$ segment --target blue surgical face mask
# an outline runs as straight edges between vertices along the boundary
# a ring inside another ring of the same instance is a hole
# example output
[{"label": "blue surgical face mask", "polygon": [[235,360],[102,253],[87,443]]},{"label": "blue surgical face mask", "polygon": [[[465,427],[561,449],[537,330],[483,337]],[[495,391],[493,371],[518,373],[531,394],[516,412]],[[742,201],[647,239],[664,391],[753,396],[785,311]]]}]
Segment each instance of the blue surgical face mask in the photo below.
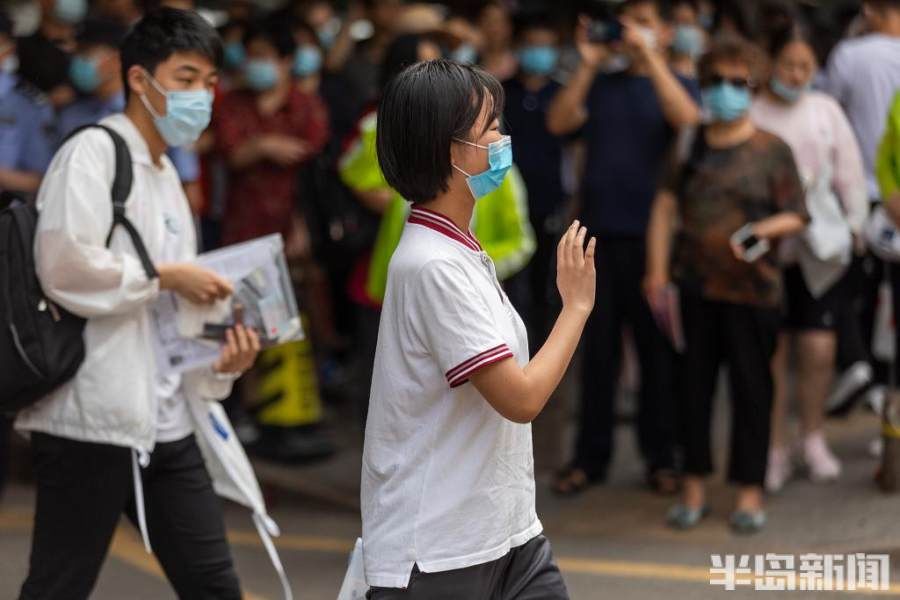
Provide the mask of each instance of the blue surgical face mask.
[{"label": "blue surgical face mask", "polygon": [[252,59],[247,61],[244,67],[244,74],[247,85],[254,91],[261,92],[272,89],[278,82],[278,69],[276,64],[269,60]]},{"label": "blue surgical face mask", "polygon": [[671,49],[676,53],[694,58],[698,57],[703,53],[705,44],[703,31],[698,27],[690,25],[680,25],[676,27]]},{"label": "blue surgical face mask", "polygon": [[321,69],[322,61],[322,54],[318,47],[310,45],[304,45],[298,47],[295,53],[293,68],[293,73],[299,77],[304,77],[316,73]]},{"label": "blue surgical face mask", "polygon": [[771,91],[787,102],[792,104],[798,101],[811,87],[811,82],[799,87],[790,86],[784,83],[774,76],[770,82],[770,87]]},{"label": "blue surgical face mask", "polygon": [[71,59],[69,70],[69,77],[72,83],[77,89],[83,93],[92,93],[100,86],[100,78],[96,62],[90,59],[76,55]]},{"label": "blue surgical face mask", "polygon": [[456,165],[451,166],[467,176],[467,184],[475,200],[480,199],[499,188],[512,165],[512,149],[510,136],[504,136],[499,140],[491,143],[486,146],[463,140],[455,140],[461,143],[488,150],[489,167],[485,172],[471,175]]},{"label": "blue surgical face mask", "polygon": [[75,24],[81,22],[85,17],[88,11],[87,0],[56,0],[54,7],[54,16],[61,21],[68,24]]},{"label": "blue surgical face mask", "polygon": [[464,42],[451,52],[451,58],[457,62],[464,64],[474,64],[477,59],[477,52],[474,46]]},{"label": "blue surgical face mask", "polygon": [[244,63],[246,59],[246,54],[244,46],[241,42],[234,41],[227,43],[224,47],[224,51],[223,56],[224,64],[227,69],[235,70],[241,67]]},{"label": "blue surgical face mask", "polygon": [[341,26],[341,22],[339,18],[333,17],[316,32],[318,39],[324,48],[329,49],[332,47],[336,39]]},{"label": "blue surgical face mask", "polygon": [[750,108],[751,100],[750,90],[746,87],[735,86],[727,82],[723,82],[706,88],[702,92],[702,102],[705,109],[713,121],[728,122],[734,121],[745,115]]},{"label": "blue surgical face mask", "polygon": [[166,97],[166,115],[158,115],[144,94],[140,96],[144,105],[153,117],[155,126],[165,142],[171,147],[185,146],[194,143],[208,126],[211,119],[213,94],[206,90],[174,91],[165,90],[148,72],[147,77],[155,89]]},{"label": "blue surgical face mask", "polygon": [[551,46],[525,46],[519,50],[518,55],[519,63],[523,72],[530,75],[540,75],[544,76],[552,73],[556,66],[558,58],[558,50]]}]

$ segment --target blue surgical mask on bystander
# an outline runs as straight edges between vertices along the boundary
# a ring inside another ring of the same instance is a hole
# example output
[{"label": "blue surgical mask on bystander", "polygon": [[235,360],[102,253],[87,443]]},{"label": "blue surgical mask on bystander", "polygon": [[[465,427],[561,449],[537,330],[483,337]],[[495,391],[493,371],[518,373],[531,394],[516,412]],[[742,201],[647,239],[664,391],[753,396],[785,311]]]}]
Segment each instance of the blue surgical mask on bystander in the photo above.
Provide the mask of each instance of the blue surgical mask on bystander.
[{"label": "blue surgical mask on bystander", "polygon": [[734,121],[742,117],[749,110],[751,102],[750,90],[746,87],[739,87],[727,82],[723,82],[703,89],[702,94],[703,106],[713,121],[728,122]]}]

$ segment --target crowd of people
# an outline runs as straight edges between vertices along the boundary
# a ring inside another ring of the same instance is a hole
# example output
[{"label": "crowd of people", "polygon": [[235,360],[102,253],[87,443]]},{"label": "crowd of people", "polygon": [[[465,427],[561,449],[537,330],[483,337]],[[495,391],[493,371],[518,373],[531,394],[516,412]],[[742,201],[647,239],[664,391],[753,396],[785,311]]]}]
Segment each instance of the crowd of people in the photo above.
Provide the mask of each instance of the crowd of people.
[{"label": "crowd of people", "polygon": [[[442,57],[479,66],[503,83],[502,131],[513,136],[514,165],[499,187],[479,193],[471,228],[527,326],[532,352],[547,338],[560,301],[555,286],[558,240],[574,216],[596,237],[596,301],[582,339],[577,434],[570,462],[555,475],[553,490],[571,496],[605,480],[613,457],[617,391],[622,383],[624,347],[633,345],[640,373],[636,430],[649,484],[658,493],[683,495],[667,516],[673,528],[693,528],[707,513],[703,479],[714,470],[709,434],[719,367],[728,366],[732,420],[729,478],[738,488],[731,526],[742,534],[760,530],[765,524],[764,489],[774,493],[787,484],[798,461],[815,481],[833,481],[842,470],[823,433],[824,417],[866,397],[880,408],[891,368],[871,348],[885,324],[876,321],[879,292],[887,285],[900,300],[900,272],[872,251],[870,208],[881,207],[889,219],[900,217],[900,1],[844,2],[645,0],[573,3],[562,8],[539,1],[448,2],[441,5],[385,0],[296,0],[268,13],[249,0],[195,6],[191,0],[43,0],[0,16],[0,186],[4,201],[33,198],[55,152],[73,131],[124,109],[128,96],[121,45],[133,24],[157,5],[198,10],[217,27],[224,50],[215,88],[212,122],[195,143],[168,149],[196,221],[203,251],[279,232],[283,237],[318,367],[309,376],[323,393],[350,396],[365,416],[389,264],[410,211],[409,202],[386,181],[377,152],[378,103],[386,86],[409,65]],[[39,15],[33,31],[24,31],[28,14]],[[798,434],[787,414],[796,402]]]}]

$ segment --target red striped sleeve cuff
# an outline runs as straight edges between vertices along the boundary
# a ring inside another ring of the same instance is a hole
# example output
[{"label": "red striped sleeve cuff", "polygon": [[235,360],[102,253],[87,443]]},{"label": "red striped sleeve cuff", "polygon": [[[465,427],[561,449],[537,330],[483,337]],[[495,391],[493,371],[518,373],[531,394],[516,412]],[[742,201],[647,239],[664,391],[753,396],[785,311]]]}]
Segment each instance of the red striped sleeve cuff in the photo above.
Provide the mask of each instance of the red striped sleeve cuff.
[{"label": "red striped sleeve cuff", "polygon": [[512,352],[506,344],[502,344],[493,348],[487,350],[465,361],[447,372],[446,377],[451,388],[457,387],[466,383],[471,375],[480,369],[505,359],[513,357]]}]

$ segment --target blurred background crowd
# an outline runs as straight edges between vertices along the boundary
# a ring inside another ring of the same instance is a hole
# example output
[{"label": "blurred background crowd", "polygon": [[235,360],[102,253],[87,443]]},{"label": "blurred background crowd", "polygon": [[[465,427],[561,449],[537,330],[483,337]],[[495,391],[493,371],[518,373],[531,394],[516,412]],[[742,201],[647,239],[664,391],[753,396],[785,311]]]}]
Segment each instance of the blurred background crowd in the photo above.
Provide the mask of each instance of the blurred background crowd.
[{"label": "blurred background crowd", "polygon": [[[823,418],[866,401],[879,412],[892,379],[891,287],[900,281],[865,242],[870,206],[886,206],[889,224],[899,180],[900,3],[895,0],[623,0],[451,0],[438,4],[382,0],[40,0],[9,2],[0,18],[0,185],[3,201],[33,196],[54,151],[74,129],[124,109],[118,43],[144,12],[160,5],[197,10],[217,26],[225,45],[212,122],[196,146],[170,151],[195,215],[203,251],[277,232],[283,234],[308,339],[266,352],[227,405],[250,452],[289,464],[325,457],[339,449],[332,432],[337,428],[362,434],[387,265],[406,219],[408,204],[385,183],[374,152],[378,99],[387,81],[412,62],[442,57],[479,65],[502,81],[507,95],[503,127],[513,138],[515,167],[499,190],[477,203],[472,227],[529,328],[532,350],[540,347],[558,311],[554,259],[557,237],[576,216],[598,237],[598,301],[584,338],[573,402],[576,433],[569,458],[551,483],[558,494],[570,496],[605,480],[615,446],[613,432],[623,391],[634,397],[633,414],[649,486],[660,493],[676,493],[685,462],[693,474],[707,470],[711,407],[679,401],[679,344],[660,326],[658,300],[666,288],[647,271],[647,234],[659,190],[710,195],[706,211],[724,210],[714,189],[747,190],[735,203],[761,201],[802,214],[806,229],[768,252],[772,284],[722,293],[730,305],[767,308],[768,313],[716,313],[712,327],[724,331],[699,367],[715,373],[723,360],[729,367],[735,418],[730,465],[748,508],[758,507],[754,489],[780,490],[799,463],[814,480],[839,478],[842,464],[823,437]],[[698,148],[696,130],[713,119],[746,114],[768,135],[738,160]],[[742,350],[755,347],[754,330],[771,328],[773,361],[763,365],[765,386]],[[681,271],[716,277],[715,256],[676,256]],[[686,496],[681,512],[669,516],[675,526],[690,526],[702,501]],[[778,323],[752,321],[775,311]],[[702,189],[691,179],[710,169]],[[736,174],[735,164],[758,166]]]}]

